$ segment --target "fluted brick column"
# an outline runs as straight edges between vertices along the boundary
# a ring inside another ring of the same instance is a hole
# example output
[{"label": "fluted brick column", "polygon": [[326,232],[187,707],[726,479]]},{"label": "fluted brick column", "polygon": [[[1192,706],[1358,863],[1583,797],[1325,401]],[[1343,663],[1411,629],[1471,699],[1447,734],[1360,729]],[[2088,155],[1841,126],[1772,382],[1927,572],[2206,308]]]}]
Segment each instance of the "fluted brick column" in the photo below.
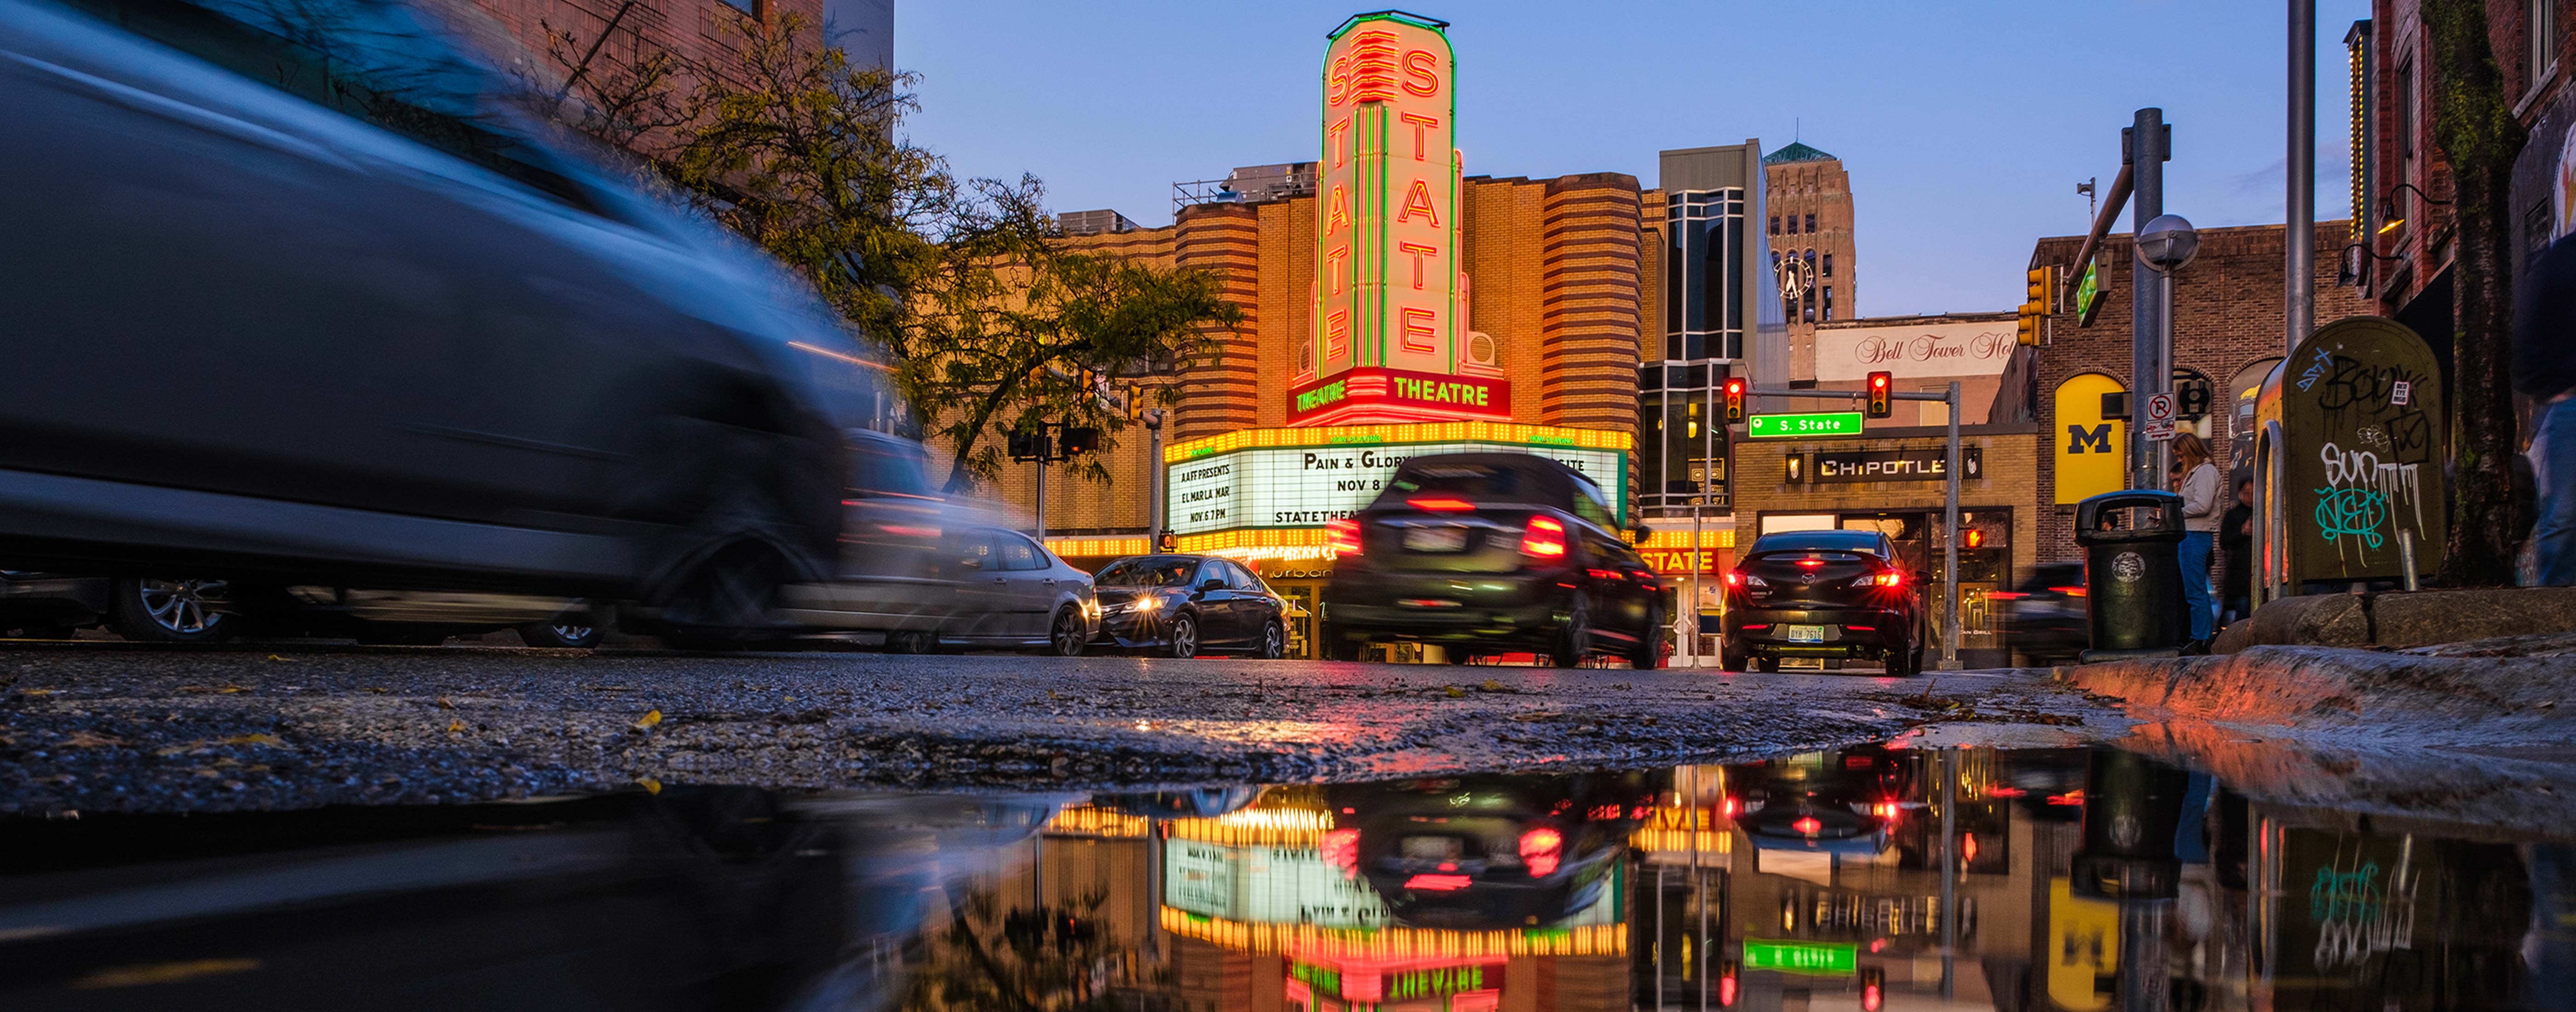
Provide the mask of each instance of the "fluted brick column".
[{"label": "fluted brick column", "polygon": [[1545,365],[1541,401],[1543,420],[1550,425],[1634,431],[1637,414],[1635,367],[1638,362],[1641,294],[1640,201],[1637,180],[1624,174],[1602,173],[1564,177],[1547,183],[1543,207],[1542,356]]},{"label": "fluted brick column", "polygon": [[1208,271],[1218,276],[1221,296],[1241,308],[1244,319],[1232,333],[1220,326],[1205,327],[1212,350],[1181,371],[1186,389],[1174,422],[1173,440],[1185,440],[1251,427],[1257,424],[1257,278],[1258,216],[1255,208],[1239,204],[1199,204],[1183,210],[1176,223],[1176,262],[1181,267]]}]

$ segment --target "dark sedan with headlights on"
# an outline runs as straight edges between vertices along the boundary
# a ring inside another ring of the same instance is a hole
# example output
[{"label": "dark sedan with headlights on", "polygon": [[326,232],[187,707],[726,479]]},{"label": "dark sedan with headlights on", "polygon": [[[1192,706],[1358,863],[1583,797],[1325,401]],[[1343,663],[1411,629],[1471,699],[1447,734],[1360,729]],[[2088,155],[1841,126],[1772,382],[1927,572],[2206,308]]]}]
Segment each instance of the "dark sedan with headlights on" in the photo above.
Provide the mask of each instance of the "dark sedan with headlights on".
[{"label": "dark sedan with headlights on", "polygon": [[1596,653],[1614,654],[1641,668],[1658,667],[1663,654],[1661,580],[1619,536],[1600,486],[1566,465],[1545,457],[1515,453],[1469,453],[1415,457],[1404,462],[1375,501],[1354,517],[1328,520],[1327,538],[1336,555],[1334,578],[1324,592],[1327,656],[1355,661],[1369,643],[1404,641],[1441,644],[1453,662],[1490,654],[1529,651],[1561,667],[1575,667]]},{"label": "dark sedan with headlights on", "polygon": [[1093,581],[1101,612],[1102,640],[1118,648],[1184,658],[1206,653],[1240,653],[1273,660],[1285,656],[1287,602],[1250,569],[1230,560],[1205,556],[1164,554],[1123,558],[1099,570]]},{"label": "dark sedan with headlights on", "polygon": [[1918,587],[1923,575],[1900,567],[1893,543],[1882,533],[1858,530],[1820,530],[1771,533],[1759,538],[1724,577],[1727,610],[1723,621],[1722,668],[1741,672],[1750,663],[1774,671],[1783,657],[1882,659],[1889,675],[1907,678],[1920,671],[1925,637]]}]

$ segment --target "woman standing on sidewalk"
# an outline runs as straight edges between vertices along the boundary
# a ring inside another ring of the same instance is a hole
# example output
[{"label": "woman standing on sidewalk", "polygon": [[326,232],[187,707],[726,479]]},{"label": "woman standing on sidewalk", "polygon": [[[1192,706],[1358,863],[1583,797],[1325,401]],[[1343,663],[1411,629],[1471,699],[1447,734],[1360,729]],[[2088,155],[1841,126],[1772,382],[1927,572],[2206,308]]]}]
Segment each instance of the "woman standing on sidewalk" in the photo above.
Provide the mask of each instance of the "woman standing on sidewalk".
[{"label": "woman standing on sidewalk", "polygon": [[2215,537],[2220,526],[2223,479],[2209,457],[2207,446],[2198,436],[2186,431],[2175,436],[2171,448],[2182,475],[2178,491],[2184,502],[2185,535],[2178,549],[2189,635],[2182,651],[2188,655],[2206,652],[2216,617],[2211,593],[2210,570]]}]

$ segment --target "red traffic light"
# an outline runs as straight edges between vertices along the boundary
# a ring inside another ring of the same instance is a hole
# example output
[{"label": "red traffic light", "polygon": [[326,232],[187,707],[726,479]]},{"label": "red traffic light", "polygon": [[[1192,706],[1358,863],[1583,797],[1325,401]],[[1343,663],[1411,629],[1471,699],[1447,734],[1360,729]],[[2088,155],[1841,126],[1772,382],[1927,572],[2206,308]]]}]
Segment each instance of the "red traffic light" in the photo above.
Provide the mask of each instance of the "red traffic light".
[{"label": "red traffic light", "polygon": [[1882,419],[1890,417],[1892,413],[1892,372],[1878,371],[1867,374],[1867,417]]},{"label": "red traffic light", "polygon": [[1744,421],[1745,417],[1744,397],[1746,390],[1746,382],[1740,378],[1728,378],[1723,384],[1725,421],[1730,424]]}]

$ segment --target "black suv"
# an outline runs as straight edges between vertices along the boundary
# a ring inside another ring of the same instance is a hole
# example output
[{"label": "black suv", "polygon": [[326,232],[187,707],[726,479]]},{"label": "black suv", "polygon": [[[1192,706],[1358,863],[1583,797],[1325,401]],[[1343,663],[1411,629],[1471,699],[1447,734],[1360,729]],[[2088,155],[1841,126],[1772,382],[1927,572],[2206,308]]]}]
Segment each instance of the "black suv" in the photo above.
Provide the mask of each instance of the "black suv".
[{"label": "black suv", "polygon": [[1720,666],[1740,672],[1750,663],[1769,671],[1784,657],[1871,658],[1883,660],[1888,675],[1907,677],[1921,671],[1925,639],[1919,589],[1924,574],[1900,568],[1895,547],[1885,535],[1872,531],[1824,530],[1773,533],[1761,536],[1723,578],[1727,603]]},{"label": "black suv", "polygon": [[1356,660],[1367,643],[1401,641],[1441,644],[1454,662],[1494,653],[1534,651],[1561,667],[1574,667],[1596,652],[1616,654],[1640,669],[1658,666],[1662,658],[1663,616],[1660,579],[1617,534],[1600,488],[1592,480],[1554,460],[1515,452],[1421,456],[1406,461],[1374,502],[1354,517],[1329,520],[1328,539],[1337,556],[1334,578],[1324,591],[1325,645],[1333,659]]}]

